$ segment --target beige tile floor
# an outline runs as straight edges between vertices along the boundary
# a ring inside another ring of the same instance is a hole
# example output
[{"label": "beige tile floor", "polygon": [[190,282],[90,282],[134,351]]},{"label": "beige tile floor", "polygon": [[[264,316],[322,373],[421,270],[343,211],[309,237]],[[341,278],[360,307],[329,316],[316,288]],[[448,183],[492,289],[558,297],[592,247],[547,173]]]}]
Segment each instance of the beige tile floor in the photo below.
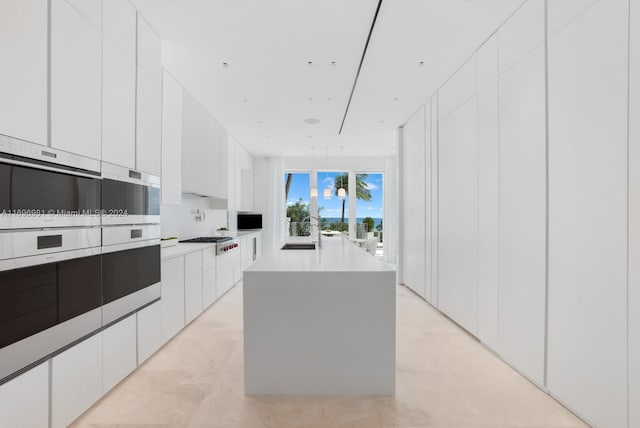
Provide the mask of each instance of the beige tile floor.
[{"label": "beige tile floor", "polygon": [[404,287],[397,287],[398,330],[397,345],[397,392],[395,397],[265,397],[245,396],[243,390],[242,293],[240,285],[233,289],[74,423],[76,428],[101,427],[143,427],[276,428],[392,428],[436,428],[581,427],[587,426],[554,400],[534,386],[445,317]]}]

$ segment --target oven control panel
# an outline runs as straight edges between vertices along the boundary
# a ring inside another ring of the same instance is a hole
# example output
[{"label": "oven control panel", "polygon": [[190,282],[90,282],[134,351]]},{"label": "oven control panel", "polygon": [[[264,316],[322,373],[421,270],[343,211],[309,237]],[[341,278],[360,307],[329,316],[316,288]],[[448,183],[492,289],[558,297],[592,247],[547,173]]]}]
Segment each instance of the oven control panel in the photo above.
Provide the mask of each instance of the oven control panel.
[{"label": "oven control panel", "polygon": [[235,251],[239,249],[239,241],[235,240],[228,240],[230,241],[218,242],[216,248],[216,253],[217,255],[221,255],[229,253]]}]

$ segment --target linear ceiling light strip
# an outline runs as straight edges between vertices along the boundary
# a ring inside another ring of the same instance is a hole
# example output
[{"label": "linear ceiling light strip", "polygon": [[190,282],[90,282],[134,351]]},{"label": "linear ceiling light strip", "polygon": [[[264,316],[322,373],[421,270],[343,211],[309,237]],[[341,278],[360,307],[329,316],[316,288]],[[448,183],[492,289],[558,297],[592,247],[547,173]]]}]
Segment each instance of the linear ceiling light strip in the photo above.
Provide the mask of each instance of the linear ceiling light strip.
[{"label": "linear ceiling light strip", "polygon": [[346,108],[339,131],[340,135],[342,131],[349,111],[350,106],[355,90],[364,61],[372,34],[376,23],[377,19],[383,0],[379,0],[377,6],[366,41],[362,54],[355,78],[353,84],[349,98]]}]

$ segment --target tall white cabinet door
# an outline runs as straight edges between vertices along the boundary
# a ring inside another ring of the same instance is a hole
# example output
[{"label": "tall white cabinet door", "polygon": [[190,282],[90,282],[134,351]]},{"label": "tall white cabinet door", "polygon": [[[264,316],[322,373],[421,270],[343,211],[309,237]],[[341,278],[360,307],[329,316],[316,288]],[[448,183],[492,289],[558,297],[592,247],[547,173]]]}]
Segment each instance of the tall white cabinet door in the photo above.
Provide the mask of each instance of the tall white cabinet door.
[{"label": "tall white cabinet door", "polygon": [[102,397],[102,334],[96,334],[55,357],[51,361],[51,428],[65,428],[92,405]]},{"label": "tall white cabinet door", "polygon": [[478,186],[477,95],[473,95],[469,100],[445,117],[440,119],[439,126],[439,254],[438,259],[439,267],[438,308],[473,334],[477,335],[478,305]]},{"label": "tall white cabinet door", "polygon": [[100,30],[65,0],[51,0],[51,143],[52,147],[96,159],[101,159],[101,55],[102,35]]},{"label": "tall white cabinet door", "polygon": [[182,88],[168,73],[164,72],[162,84],[163,89],[162,100],[162,185],[161,189],[162,195],[162,203],[178,205],[181,204],[182,198]]},{"label": "tall white cabinet door", "polygon": [[185,255],[185,322],[187,324],[194,320],[203,310],[203,274],[202,251],[199,251]]},{"label": "tall white cabinet door", "polygon": [[161,172],[162,92],[162,74],[160,40],[158,36],[142,17],[138,15],[138,42],[137,97],[136,115],[137,119],[136,128],[136,169],[159,176]]},{"label": "tall white cabinet door", "polygon": [[102,335],[103,341],[103,394],[105,394],[115,386],[135,369],[137,365],[137,337],[136,314],[133,314],[103,331]]},{"label": "tall white cabinet door", "polygon": [[500,74],[499,82],[500,132],[499,201],[500,236],[499,345],[497,350],[503,358],[540,386],[544,384],[546,305],[546,124],[544,21],[545,0],[530,0],[498,31]]},{"label": "tall white cabinet door", "polygon": [[0,39],[0,56],[3,60],[2,69],[2,79],[0,79],[0,134],[6,135],[44,145],[47,145],[47,100],[48,0],[23,0],[19,1],[0,1],[0,26],[4,35]]},{"label": "tall white cabinet door", "polygon": [[135,169],[136,91],[136,11],[127,0],[110,0],[104,3],[102,102],[102,160],[115,164]]},{"label": "tall white cabinet door", "polygon": [[163,342],[167,342],[185,326],[185,272],[184,257],[176,257],[170,259],[162,260],[161,265],[161,294]]},{"label": "tall white cabinet door", "polygon": [[478,52],[478,193],[478,321],[478,338],[490,348],[497,350],[498,338],[498,307],[499,209],[499,125],[498,80],[498,51],[497,36],[493,35]]},{"label": "tall white cabinet door", "polygon": [[49,363],[45,362],[12,380],[0,386],[0,426],[4,427],[21,428],[47,427],[49,422]]},{"label": "tall white cabinet door", "polygon": [[401,196],[404,208],[401,214],[401,264],[403,283],[421,296],[426,298],[426,263],[425,242],[426,238],[425,205],[425,146],[425,107],[422,107],[404,126],[402,132],[401,154],[402,158],[401,172]]},{"label": "tall white cabinet door", "polygon": [[549,391],[595,426],[614,428],[627,428],[627,302],[627,194],[628,32],[628,0],[601,0],[549,40],[549,266],[548,387]]},{"label": "tall white cabinet door", "polygon": [[[640,263],[636,263],[640,258],[640,121],[631,119],[630,123],[629,158],[629,257],[629,302],[629,319],[628,323],[629,333],[629,428],[640,428]],[[630,108],[629,117],[634,119],[640,117],[640,0],[631,0],[630,81]]]}]

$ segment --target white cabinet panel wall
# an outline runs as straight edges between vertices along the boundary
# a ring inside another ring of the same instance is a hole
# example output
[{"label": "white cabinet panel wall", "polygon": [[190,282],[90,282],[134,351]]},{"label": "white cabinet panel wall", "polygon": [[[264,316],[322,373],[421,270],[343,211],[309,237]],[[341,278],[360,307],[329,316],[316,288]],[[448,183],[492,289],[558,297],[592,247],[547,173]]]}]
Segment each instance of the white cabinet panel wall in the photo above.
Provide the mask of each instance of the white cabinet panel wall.
[{"label": "white cabinet panel wall", "polygon": [[45,362],[12,380],[0,386],[0,427],[22,428],[47,427],[49,423],[49,362]]},{"label": "white cabinet panel wall", "polygon": [[498,31],[499,47],[499,73],[503,73],[519,61],[530,54],[545,42],[545,0],[528,0],[517,11]]},{"label": "white cabinet panel wall", "polygon": [[478,99],[476,94],[439,122],[439,263],[438,308],[473,334],[477,336],[478,308],[478,135],[477,131]]},{"label": "white cabinet panel wall", "polygon": [[115,164],[135,169],[136,123],[136,11],[127,0],[109,0],[104,3],[103,17],[102,60],[102,160]]},{"label": "white cabinet panel wall", "polygon": [[550,38],[596,4],[599,0],[565,0],[559,1],[547,0],[547,7],[548,33]]},{"label": "white cabinet panel wall", "polygon": [[438,92],[438,111],[440,120],[458,108],[477,92],[478,87],[477,66],[477,55],[473,55],[469,60],[465,62],[447,82],[443,86]]},{"label": "white cabinet panel wall", "polygon": [[[162,328],[162,301],[158,301],[137,312],[137,364],[140,365],[145,361],[163,345]],[[163,296],[163,299],[168,298]]]},{"label": "white cabinet panel wall", "polygon": [[102,35],[100,30],[65,0],[51,0],[51,146],[63,150],[100,160],[101,152],[101,55]]},{"label": "white cabinet panel wall", "polygon": [[78,11],[88,20],[94,25],[100,29],[102,28],[102,0],[66,0]]},{"label": "white cabinet panel wall", "polygon": [[162,84],[163,89],[162,98],[162,185],[161,189],[162,195],[162,203],[178,205],[182,203],[182,88],[168,73],[164,72]]},{"label": "white cabinet panel wall", "polygon": [[498,51],[497,36],[495,35],[478,51],[478,205],[478,338],[492,349],[496,350],[498,341],[498,294],[499,222],[499,121],[498,98]]},{"label": "white cabinet panel wall", "polygon": [[431,218],[430,233],[431,241],[430,245],[431,249],[431,259],[430,261],[431,271],[430,284],[431,294],[428,300],[434,306],[438,306],[438,228],[439,230],[438,221],[439,212],[438,203],[439,182],[438,157],[438,96],[436,93],[430,101],[431,107],[431,128],[430,132],[431,142],[430,154],[431,158],[431,178],[426,180],[431,183],[431,200],[429,205],[427,205],[426,210],[430,211]]},{"label": "white cabinet panel wall", "polygon": [[166,342],[182,329],[185,325],[185,270],[184,257],[177,257],[169,259],[162,260],[161,267],[162,289],[161,291],[163,342]]},{"label": "white cabinet panel wall", "polygon": [[401,230],[401,267],[403,274],[403,282],[422,297],[426,297],[426,260],[425,245],[426,239],[425,194],[425,175],[427,171],[425,160],[426,125],[425,121],[426,107],[423,107],[403,126],[401,148],[402,164],[400,169],[401,179],[401,196],[404,209],[402,213]]},{"label": "white cabinet panel wall", "polygon": [[[544,385],[545,334],[546,312],[546,122],[545,99],[545,57],[544,46],[542,46],[500,75],[500,217],[499,336],[499,352],[504,358],[539,385]],[[539,23],[544,26],[543,15]]]},{"label": "white cabinet panel wall", "polygon": [[550,38],[549,45],[549,273],[548,386],[549,391],[596,426],[615,428],[627,426],[627,195],[628,0],[600,0],[597,4]]},{"label": "white cabinet panel wall", "polygon": [[162,93],[161,43],[159,37],[143,18],[138,13],[137,28],[137,77],[136,116],[137,120],[136,127],[136,169],[160,176],[161,171]]},{"label": "white cabinet panel wall", "polygon": [[216,299],[216,262],[215,247],[211,247],[203,250],[202,253],[202,273],[203,271],[202,284],[203,308],[206,308],[212,304]]},{"label": "white cabinet panel wall", "polygon": [[47,96],[48,0],[22,0],[20,1],[0,1],[0,28],[9,36],[0,38],[0,57],[3,58],[2,75],[0,82],[0,134],[6,135],[44,145],[47,145]]},{"label": "white cabinet panel wall", "polygon": [[50,399],[51,405],[51,428],[65,428],[94,403],[102,397],[102,334],[96,334],[55,357],[51,361],[51,383],[50,387],[51,395]]},{"label": "white cabinet panel wall", "polygon": [[102,387],[102,393],[105,394],[115,386],[137,367],[137,337],[136,314],[134,314],[106,329],[102,333],[102,350],[103,354],[102,359],[103,374]]},{"label": "white cabinet panel wall", "polygon": [[636,262],[640,259],[640,122],[634,118],[640,117],[640,0],[631,0],[630,7],[631,18],[630,61],[630,108],[629,115],[630,119],[629,152],[629,254],[628,303],[629,353],[628,357],[629,365],[629,428],[640,428],[640,263]]},{"label": "white cabinet panel wall", "polygon": [[186,254],[184,260],[185,270],[185,321],[187,325],[196,318],[203,310],[203,266],[202,251]]}]

